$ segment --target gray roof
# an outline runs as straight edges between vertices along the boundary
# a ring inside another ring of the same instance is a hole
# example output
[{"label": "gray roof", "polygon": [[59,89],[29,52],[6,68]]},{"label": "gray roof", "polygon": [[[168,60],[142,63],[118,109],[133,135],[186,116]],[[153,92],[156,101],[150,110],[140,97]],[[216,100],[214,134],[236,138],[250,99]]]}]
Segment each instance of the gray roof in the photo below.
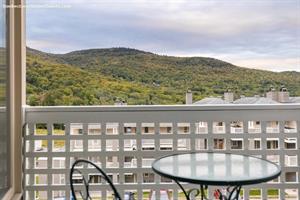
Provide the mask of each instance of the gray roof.
[{"label": "gray roof", "polygon": [[221,98],[213,97],[208,97],[210,98],[205,98],[199,101],[192,103],[195,104],[230,104]]},{"label": "gray roof", "polygon": [[233,102],[235,104],[277,104],[279,103],[273,100],[265,97],[243,97],[239,99],[238,99]]},{"label": "gray roof", "polygon": [[[224,100],[220,97],[211,97],[205,98],[199,101],[192,103],[195,104],[199,105],[208,104],[282,104],[269,98],[257,96],[253,96],[255,97],[241,97],[241,98],[236,100],[232,103],[230,103]],[[300,103],[300,97],[290,97],[289,102],[286,103]]]},{"label": "gray roof", "polygon": [[290,97],[290,103],[300,103],[300,97]]}]

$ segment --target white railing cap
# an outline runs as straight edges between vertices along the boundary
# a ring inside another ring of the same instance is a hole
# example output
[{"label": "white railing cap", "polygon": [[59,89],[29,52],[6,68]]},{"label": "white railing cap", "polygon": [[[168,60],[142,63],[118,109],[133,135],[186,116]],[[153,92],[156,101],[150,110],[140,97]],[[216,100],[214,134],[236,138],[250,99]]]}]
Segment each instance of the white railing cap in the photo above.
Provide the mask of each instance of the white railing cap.
[{"label": "white railing cap", "polygon": [[170,111],[174,110],[179,111],[199,111],[222,110],[261,110],[259,109],[266,110],[289,110],[300,109],[300,103],[294,104],[277,104],[275,105],[269,104],[251,105],[247,104],[229,105],[218,105],[220,104],[212,105],[139,105],[117,106],[25,106],[25,111],[36,112],[51,112],[76,111],[95,112],[99,112],[103,111],[104,112],[111,111],[115,112],[130,111]]}]

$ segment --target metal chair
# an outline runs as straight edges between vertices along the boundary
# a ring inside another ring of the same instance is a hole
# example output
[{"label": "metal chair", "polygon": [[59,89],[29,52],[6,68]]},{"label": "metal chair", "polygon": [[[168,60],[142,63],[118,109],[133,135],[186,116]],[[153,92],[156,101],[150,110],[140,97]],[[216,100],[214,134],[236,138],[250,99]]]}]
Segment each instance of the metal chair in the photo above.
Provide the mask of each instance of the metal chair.
[{"label": "metal chair", "polygon": [[[80,160],[76,160],[72,166],[70,173],[70,184],[72,195],[72,199],[76,200],[79,199],[88,200],[92,200],[89,189],[91,181],[91,177],[87,179],[84,175],[86,175],[82,172],[88,170],[94,170],[89,168],[87,169],[79,168],[77,167],[83,164],[91,165],[92,166],[100,173],[99,176],[105,180],[109,185],[111,188],[113,192],[113,199],[116,200],[122,200],[121,196],[120,195],[113,184],[111,180],[101,168],[100,168],[95,164],[90,161],[82,159],[78,159]],[[84,191],[76,191],[75,193],[74,185],[79,179],[80,181],[82,183],[80,183],[83,188]],[[127,198],[124,200],[134,200],[134,194],[132,193],[127,193],[125,198]],[[75,174],[79,175],[82,177],[80,179],[74,177]],[[80,195],[79,196],[79,197],[76,196]]]}]

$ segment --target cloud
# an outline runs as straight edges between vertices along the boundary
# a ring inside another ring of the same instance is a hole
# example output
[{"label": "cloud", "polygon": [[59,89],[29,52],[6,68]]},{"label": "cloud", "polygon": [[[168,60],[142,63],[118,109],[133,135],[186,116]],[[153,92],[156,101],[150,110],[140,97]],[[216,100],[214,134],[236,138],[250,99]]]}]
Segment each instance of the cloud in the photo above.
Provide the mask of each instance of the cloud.
[{"label": "cloud", "polygon": [[[91,0],[87,1],[81,0],[45,0],[44,3],[63,3],[70,6],[66,8],[27,9],[27,40],[30,47],[52,52],[65,52],[78,49],[115,47],[120,46],[136,48],[163,54],[174,55],[213,55],[217,58],[222,58],[224,54],[229,56],[233,63],[240,63],[247,66],[257,66],[275,70],[284,69],[273,60],[276,59],[287,69],[300,70],[300,62],[291,62],[290,59],[297,60],[299,56],[300,42],[300,2],[296,0],[278,0],[274,1],[268,0],[262,1],[244,0],[240,1],[232,0],[222,1],[218,0],[208,1],[184,0],[151,1],[143,0]],[[32,0],[27,0],[27,4],[38,4],[42,1]]]},{"label": "cloud", "polygon": [[241,66],[251,68],[267,70],[272,71],[279,71],[277,72],[284,71],[296,71],[300,72],[300,58],[283,58],[285,59],[277,58],[265,58],[267,59],[259,58],[253,58],[251,59],[236,59],[232,60],[233,63],[239,66]]}]

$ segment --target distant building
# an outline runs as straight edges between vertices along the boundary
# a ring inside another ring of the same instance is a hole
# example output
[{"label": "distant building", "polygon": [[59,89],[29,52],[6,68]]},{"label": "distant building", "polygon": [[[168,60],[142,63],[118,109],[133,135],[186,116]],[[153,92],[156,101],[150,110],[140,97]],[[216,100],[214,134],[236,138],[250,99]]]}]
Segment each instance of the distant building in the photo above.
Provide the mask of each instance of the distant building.
[{"label": "distant building", "polygon": [[195,104],[228,104],[230,103],[222,99],[222,97],[207,97],[209,98],[205,98],[199,101],[192,103]]},{"label": "distant building", "polygon": [[300,103],[300,97],[290,97],[290,103]]},{"label": "distant building", "polygon": [[261,97],[257,95],[253,97],[241,97],[241,98],[234,101],[233,103],[236,104],[278,104],[278,102],[266,97]]},{"label": "distant building", "polygon": [[278,91],[272,87],[270,89],[265,95],[264,97],[257,95],[250,97],[240,96],[240,98],[236,99],[234,99],[234,93],[229,90],[224,93],[223,97],[208,97],[198,101],[194,102],[193,101],[192,92],[188,91],[186,95],[186,104],[202,105],[213,104],[279,104],[296,103],[300,103],[300,97],[290,97],[289,93],[286,87],[282,86],[279,91]]}]

